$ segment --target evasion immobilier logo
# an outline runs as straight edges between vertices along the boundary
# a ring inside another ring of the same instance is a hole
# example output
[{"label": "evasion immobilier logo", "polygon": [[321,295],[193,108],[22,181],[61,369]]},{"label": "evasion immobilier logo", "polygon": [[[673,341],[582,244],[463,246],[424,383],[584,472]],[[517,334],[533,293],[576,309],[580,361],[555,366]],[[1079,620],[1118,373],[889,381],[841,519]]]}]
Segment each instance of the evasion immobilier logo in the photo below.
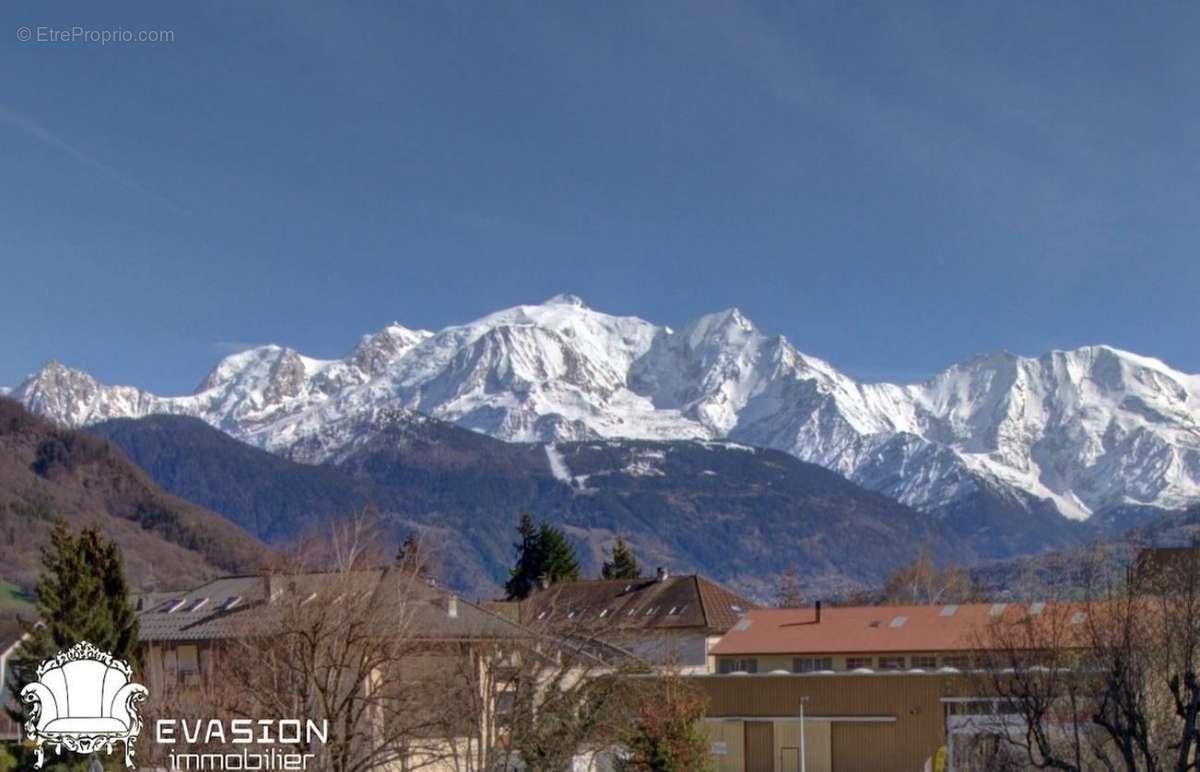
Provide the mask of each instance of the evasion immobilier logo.
[{"label": "evasion immobilier logo", "polygon": [[[35,747],[35,770],[44,765],[47,746],[61,756],[63,750],[85,755],[103,751],[110,755],[116,746],[123,745],[126,767],[134,768],[135,743],[144,725],[137,706],[149,696],[148,688],[132,681],[132,669],[128,663],[84,641],[42,662],[36,670],[37,680],[23,687],[20,698],[26,705],[25,733]],[[306,770],[316,754],[288,752],[281,747],[327,742],[328,721],[288,719],[181,720],[168,718],[155,721],[155,742],[169,747],[182,742],[192,746],[241,745],[237,753],[167,751],[170,769],[221,770]],[[252,752],[248,746],[267,746],[260,752]]]},{"label": "evasion immobilier logo", "polygon": [[20,695],[26,707],[25,733],[34,744],[36,757],[35,769],[43,767],[45,747],[50,746],[60,755],[64,749],[78,754],[91,754],[102,749],[111,754],[116,743],[124,744],[126,766],[133,768],[134,744],[143,726],[137,707],[148,695],[146,687],[131,680],[132,670],[128,663],[84,641],[40,663],[36,671],[37,680],[25,686]]}]

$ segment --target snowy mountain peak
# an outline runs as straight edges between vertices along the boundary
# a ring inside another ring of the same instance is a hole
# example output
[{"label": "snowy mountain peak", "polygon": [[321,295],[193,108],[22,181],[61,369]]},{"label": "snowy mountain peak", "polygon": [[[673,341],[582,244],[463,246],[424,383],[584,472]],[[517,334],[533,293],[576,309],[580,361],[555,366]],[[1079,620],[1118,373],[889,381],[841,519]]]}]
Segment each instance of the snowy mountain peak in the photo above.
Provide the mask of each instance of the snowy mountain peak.
[{"label": "snowy mountain peak", "polygon": [[739,309],[731,308],[726,310],[698,318],[681,329],[679,335],[693,349],[706,345],[743,345],[752,338],[762,338],[761,334],[752,322],[743,315]]},{"label": "snowy mountain peak", "polygon": [[434,333],[424,330],[411,330],[397,323],[392,323],[379,332],[363,336],[359,343],[348,355],[348,359],[357,367],[371,376],[377,376],[385,373],[389,365],[421,343],[431,337]]},{"label": "snowy mountain peak", "polygon": [[1180,373],[1161,361],[1101,345],[1028,358],[1001,352],[970,357],[921,384],[859,383],[823,360],[801,353],[781,336],[766,336],[736,307],[700,317],[675,331],[638,318],[593,311],[574,295],[558,295],[539,305],[520,305],[435,332],[408,329],[397,323],[364,337],[343,359],[321,360],[278,345],[262,346],[223,358],[191,396],[159,397],[130,386],[102,386],[87,374],[51,361],[10,393],[35,411],[69,425],[158,412],[194,415],[247,442],[309,462],[335,459],[399,420],[418,420],[414,411],[508,440],[549,442],[574,439],[722,439],[781,449],[920,508],[939,511],[984,486],[1053,502],[1064,515],[1081,518],[1103,508],[1133,504],[1176,506],[1200,499],[1200,376]]},{"label": "snowy mountain peak", "polygon": [[569,293],[559,293],[545,300],[541,305],[564,305],[582,308],[587,308],[586,303],[579,296]]}]

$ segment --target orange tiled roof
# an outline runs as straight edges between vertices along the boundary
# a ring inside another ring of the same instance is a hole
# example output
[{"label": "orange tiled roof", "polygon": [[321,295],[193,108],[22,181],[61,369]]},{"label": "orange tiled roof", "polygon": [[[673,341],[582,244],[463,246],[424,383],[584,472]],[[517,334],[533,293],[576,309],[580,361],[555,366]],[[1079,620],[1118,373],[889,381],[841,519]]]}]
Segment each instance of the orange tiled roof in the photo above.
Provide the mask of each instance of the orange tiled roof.
[{"label": "orange tiled roof", "polygon": [[752,610],[721,639],[712,651],[717,655],[812,654],[967,651],[979,648],[986,625],[998,618],[1008,619],[1044,611],[1045,604],[963,604],[927,606],[828,607],[822,609],[820,623],[813,608]]}]

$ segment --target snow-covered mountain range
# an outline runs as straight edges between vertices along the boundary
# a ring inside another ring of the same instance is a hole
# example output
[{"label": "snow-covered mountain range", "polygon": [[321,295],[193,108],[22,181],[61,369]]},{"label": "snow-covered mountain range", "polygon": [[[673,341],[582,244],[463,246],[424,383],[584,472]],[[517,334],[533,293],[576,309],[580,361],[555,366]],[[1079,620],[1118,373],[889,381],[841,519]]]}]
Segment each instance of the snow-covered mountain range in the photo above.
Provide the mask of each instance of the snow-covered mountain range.
[{"label": "snow-covered mountain range", "polygon": [[918,508],[935,511],[970,497],[980,486],[1050,501],[1066,516],[1081,520],[1102,509],[1132,505],[1178,507],[1200,499],[1200,376],[1177,372],[1158,360],[1102,346],[1052,352],[1036,358],[986,353],[955,365],[923,384],[861,384],[778,336],[766,336],[735,308],[701,317],[679,330],[592,310],[575,296],[559,295],[539,305],[518,306],[433,333],[394,325],[364,338],[341,360],[317,360],[280,346],[258,347],[224,358],[190,396],[161,397],[131,386],[104,386],[87,374],[52,362],[9,392],[34,412],[71,426],[158,413],[193,415],[243,441],[304,462],[336,460],[394,422],[441,419],[506,440],[546,442],[598,438],[723,439],[784,450]]}]

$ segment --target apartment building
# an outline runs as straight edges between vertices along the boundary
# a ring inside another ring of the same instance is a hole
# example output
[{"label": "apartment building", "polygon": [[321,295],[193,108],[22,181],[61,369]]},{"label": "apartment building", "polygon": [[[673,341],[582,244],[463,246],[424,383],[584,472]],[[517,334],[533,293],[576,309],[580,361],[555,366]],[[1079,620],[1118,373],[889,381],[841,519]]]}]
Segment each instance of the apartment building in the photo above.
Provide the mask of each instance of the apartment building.
[{"label": "apartment building", "polygon": [[673,575],[661,567],[652,578],[572,581],[553,584],[519,603],[492,605],[530,629],[600,641],[627,652],[645,662],[678,669],[687,674],[711,673],[717,664],[711,650],[748,612],[759,606],[711,580],[695,574]]},{"label": "apartment building", "polygon": [[[374,719],[380,743],[403,744],[403,749],[387,769],[419,768],[433,772],[460,768],[465,755],[480,757],[503,741],[504,715],[511,705],[507,690],[515,685],[517,653],[538,652],[540,644],[529,630],[429,583],[400,576],[396,569],[335,574],[236,576],[217,579],[188,591],[135,596],[143,653],[143,676],[154,700],[169,715],[186,715],[189,707],[217,704],[212,696],[229,680],[232,658],[255,658],[254,640],[264,640],[289,623],[280,615],[294,615],[310,607],[317,615],[312,628],[303,627],[301,636],[318,635],[316,625],[342,624],[371,625],[369,635],[398,641],[399,650],[364,681],[362,689],[409,693],[413,703],[394,713],[406,726],[398,731],[381,715]],[[379,593],[403,598],[382,608],[384,612],[367,619],[321,613]],[[455,689],[470,697],[451,702]]]},{"label": "apartment building", "polygon": [[988,700],[977,698],[969,674],[976,656],[985,648],[984,630],[991,621],[1043,613],[1046,604],[996,604],[925,606],[774,609],[749,610],[712,649],[717,672],[692,679],[710,700],[706,725],[715,767],[722,772],[831,772],[866,770],[920,771],[953,768],[953,734],[974,731],[971,716],[995,708]]}]

